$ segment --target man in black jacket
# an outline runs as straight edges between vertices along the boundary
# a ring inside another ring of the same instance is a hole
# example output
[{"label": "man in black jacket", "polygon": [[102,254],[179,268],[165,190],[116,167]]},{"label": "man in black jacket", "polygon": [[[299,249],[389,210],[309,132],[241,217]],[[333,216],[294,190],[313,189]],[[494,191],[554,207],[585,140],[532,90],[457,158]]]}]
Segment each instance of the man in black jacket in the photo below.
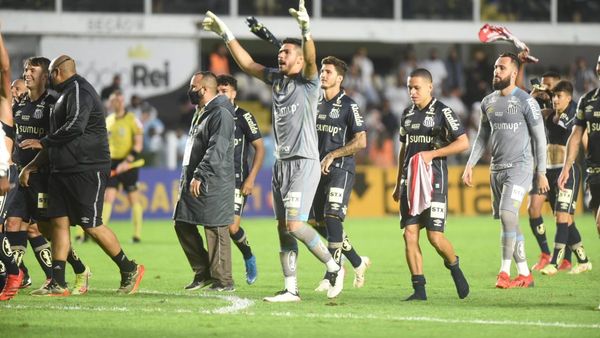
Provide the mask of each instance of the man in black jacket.
[{"label": "man in black jacket", "polygon": [[105,120],[104,108],[97,93],[88,81],[77,74],[75,62],[70,56],[62,55],[53,60],[49,66],[50,82],[60,95],[50,116],[50,130],[48,135],[39,140],[33,139],[25,141],[20,145],[22,149],[42,149],[39,153],[21,172],[20,183],[27,187],[30,173],[35,171],[45,163],[49,162],[51,174],[49,178],[47,215],[52,224],[52,261],[53,279],[45,287],[31,293],[42,296],[69,296],[70,292],[65,281],[65,263],[70,246],[70,226],[79,225],[94,239],[119,267],[121,274],[121,285],[117,292],[128,294],[136,292],[144,272],[144,267],[128,259],[123,252],[119,242],[112,230],[103,224],[102,219],[103,196],[110,167],[110,158]]},{"label": "man in black jacket", "polygon": [[[228,226],[234,222],[234,195],[235,187],[234,160],[234,118],[235,110],[232,104],[226,96],[217,94],[217,79],[212,72],[198,72],[192,77],[188,94],[196,109],[189,132],[183,160],[178,201],[174,211],[175,229],[180,243],[195,274],[194,280],[185,289],[191,291],[210,285],[212,291],[234,291],[231,264],[231,247]],[[204,249],[202,238],[197,228],[198,223],[204,226],[208,250]]]}]

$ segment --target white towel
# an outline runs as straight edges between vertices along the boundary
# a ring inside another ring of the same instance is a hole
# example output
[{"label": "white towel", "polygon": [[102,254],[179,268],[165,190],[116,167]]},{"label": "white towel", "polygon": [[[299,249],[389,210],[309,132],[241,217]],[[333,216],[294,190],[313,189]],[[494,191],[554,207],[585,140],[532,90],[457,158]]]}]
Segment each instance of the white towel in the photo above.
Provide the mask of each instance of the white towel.
[{"label": "white towel", "polygon": [[414,216],[419,214],[431,207],[432,194],[433,186],[432,187],[433,176],[431,164],[425,163],[419,152],[417,154],[411,157],[409,161],[407,177],[408,184],[407,186],[408,192],[407,194],[409,206],[409,215]]}]

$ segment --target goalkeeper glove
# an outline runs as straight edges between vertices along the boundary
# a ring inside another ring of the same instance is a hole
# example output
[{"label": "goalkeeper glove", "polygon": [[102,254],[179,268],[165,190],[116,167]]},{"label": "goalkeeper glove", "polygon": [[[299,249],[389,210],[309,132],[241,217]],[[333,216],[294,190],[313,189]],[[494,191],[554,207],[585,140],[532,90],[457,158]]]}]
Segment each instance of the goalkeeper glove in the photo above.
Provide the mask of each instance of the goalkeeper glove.
[{"label": "goalkeeper glove", "polygon": [[231,31],[220,18],[210,11],[206,11],[206,16],[203,20],[202,25],[204,30],[214,32],[220,36],[227,43],[235,39]]},{"label": "goalkeeper glove", "polygon": [[289,9],[289,13],[296,19],[302,32],[303,37],[307,38],[310,33],[310,19],[307,11],[304,4],[304,0],[299,0],[299,6],[298,10],[291,8]]}]

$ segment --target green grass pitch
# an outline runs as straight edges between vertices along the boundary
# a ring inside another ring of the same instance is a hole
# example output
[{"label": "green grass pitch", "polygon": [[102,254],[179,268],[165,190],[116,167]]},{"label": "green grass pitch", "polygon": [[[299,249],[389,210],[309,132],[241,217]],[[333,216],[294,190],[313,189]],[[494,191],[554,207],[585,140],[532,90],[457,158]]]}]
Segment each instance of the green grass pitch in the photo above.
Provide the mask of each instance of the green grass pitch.
[{"label": "green grass pitch", "polygon": [[[313,292],[325,269],[304,247],[300,248],[298,273],[301,303],[266,304],[261,299],[281,289],[283,282],[278,255],[278,242],[275,223],[272,219],[246,219],[242,222],[258,261],[259,277],[255,285],[249,286],[245,283],[243,260],[237,248],[233,246],[234,277],[237,289],[235,293],[185,292],[181,288],[191,281],[193,275],[176,238],[171,221],[145,221],[142,244],[129,244],[132,229],[128,222],[115,222],[111,225],[121,240],[128,256],[145,265],[147,270],[138,295],[120,296],[114,293],[120,281],[116,266],[94,243],[74,244],[78,254],[92,269],[91,290],[87,295],[62,298],[41,298],[28,295],[29,291],[43,282],[42,272],[29,251],[25,258],[34,280],[33,288],[24,290],[13,300],[0,304],[0,337],[188,337],[197,336],[256,337],[310,337],[325,336],[393,337],[398,336],[436,337],[600,337],[600,311],[595,311],[600,302],[600,244],[591,215],[581,215],[576,218],[588,255],[597,269],[580,275],[559,274],[550,278],[534,272],[535,288],[498,290],[494,285],[500,262],[499,222],[487,217],[468,217],[450,216],[446,233],[461,258],[461,265],[471,285],[471,293],[466,300],[458,300],[450,275],[422,232],[421,242],[429,301],[423,302],[402,302],[411,292],[410,276],[404,257],[404,246],[397,218],[348,219],[345,226],[359,254],[369,256],[373,263],[366,276],[366,286],[360,290],[352,287],[353,270],[348,263],[344,291],[337,299],[330,301],[325,294]],[[526,220],[522,219],[521,225],[526,237],[526,247],[530,266],[534,263],[539,253]],[[551,247],[554,234],[553,219],[547,214],[546,221]],[[69,267],[66,278],[72,282],[73,276]]]}]

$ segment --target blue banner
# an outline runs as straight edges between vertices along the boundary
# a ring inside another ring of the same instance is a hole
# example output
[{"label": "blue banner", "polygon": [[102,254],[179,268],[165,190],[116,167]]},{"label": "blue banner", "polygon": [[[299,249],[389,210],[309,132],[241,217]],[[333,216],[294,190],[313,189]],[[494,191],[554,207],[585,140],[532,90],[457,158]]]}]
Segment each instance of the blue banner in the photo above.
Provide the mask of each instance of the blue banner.
[{"label": "blue banner", "polygon": [[[159,219],[172,218],[174,207],[177,204],[180,170],[157,169],[151,168],[142,168],[140,171],[140,178],[138,184],[141,202],[144,210],[144,218],[151,219]],[[271,169],[262,169],[257,176],[253,193],[247,200],[244,211],[243,217],[269,216],[273,216],[271,188],[271,180],[272,174]],[[112,214],[112,218],[117,219],[130,219],[130,206],[125,192],[121,190],[117,195],[113,208]]]}]

